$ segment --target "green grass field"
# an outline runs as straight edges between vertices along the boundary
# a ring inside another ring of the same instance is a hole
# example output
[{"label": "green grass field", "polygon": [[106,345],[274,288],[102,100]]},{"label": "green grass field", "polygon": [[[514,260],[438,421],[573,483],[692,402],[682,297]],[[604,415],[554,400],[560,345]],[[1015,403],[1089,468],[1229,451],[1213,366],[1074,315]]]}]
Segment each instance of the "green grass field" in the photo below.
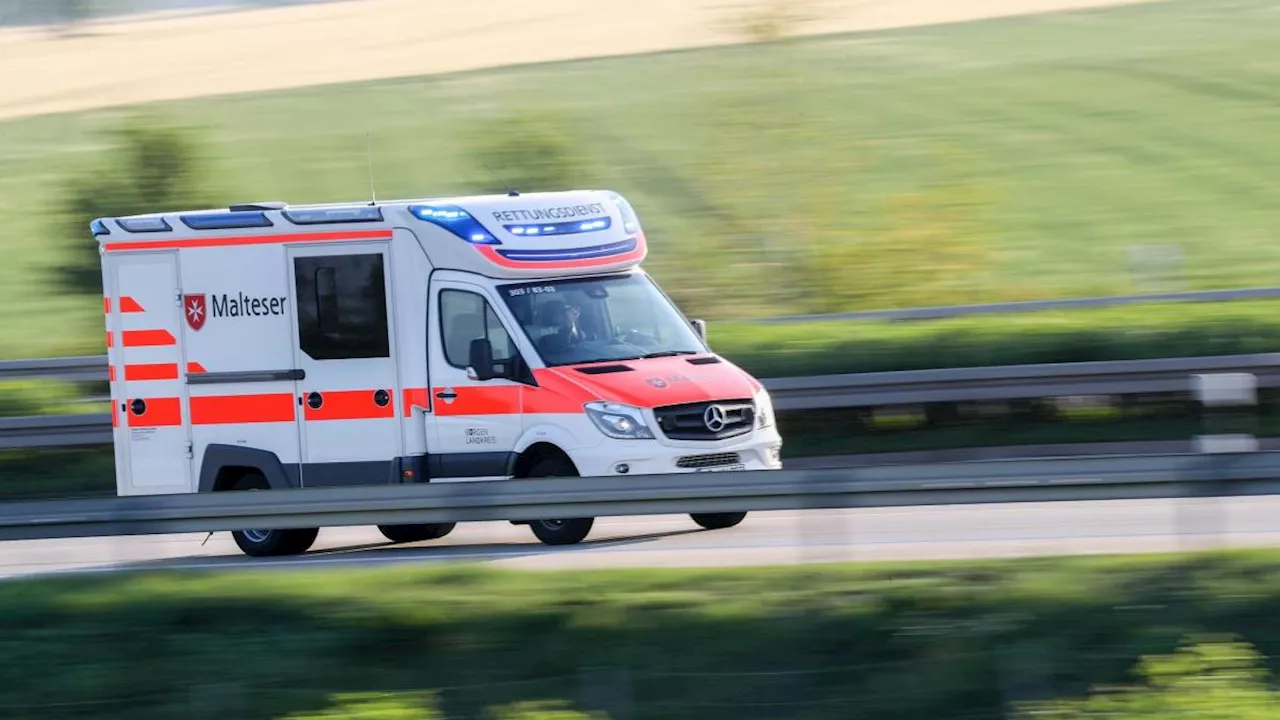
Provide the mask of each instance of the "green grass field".
[{"label": "green grass field", "polygon": [[769,377],[981,366],[1207,356],[1280,351],[1280,301],[1157,305],[972,317],[920,322],[832,322],[774,325],[735,323],[709,326],[708,339],[713,349],[759,377]]},{"label": "green grass field", "polygon": [[1280,573],[1276,551],[1176,557],[1066,559],[770,569],[597,572],[503,572],[472,567],[312,571],[290,570],[90,576],[0,584],[0,704],[7,718],[266,719],[323,708],[332,692],[437,690],[448,717],[475,717],[481,707],[522,700],[558,699],[608,708],[613,718],[923,718],[1000,717],[1011,704],[1086,692],[1092,684],[1128,681],[1130,668],[1143,654],[1168,652],[1200,633],[1236,633],[1273,659],[1280,650],[1280,630],[1271,620],[1280,609]]},{"label": "green grass field", "polygon": [[[466,192],[495,183],[469,156],[470,135],[492,119],[546,110],[579,159],[574,184],[614,186],[632,197],[647,223],[654,247],[648,266],[692,315],[726,318],[844,309],[1026,299],[1135,291],[1126,261],[1130,245],[1177,245],[1184,255],[1187,286],[1197,288],[1276,284],[1280,271],[1280,246],[1271,240],[1280,212],[1269,191],[1280,151],[1277,139],[1280,24],[1273,1],[1195,0],[701,51],[682,52],[169,103],[157,108],[166,117],[205,129],[216,184],[228,200],[330,201],[366,198],[365,132],[372,135],[380,198]],[[29,118],[0,125],[0,355],[35,356],[99,351],[101,321],[97,302],[63,292],[50,277],[66,257],[65,243],[93,241],[55,237],[63,181],[90,168],[123,110]]]}]

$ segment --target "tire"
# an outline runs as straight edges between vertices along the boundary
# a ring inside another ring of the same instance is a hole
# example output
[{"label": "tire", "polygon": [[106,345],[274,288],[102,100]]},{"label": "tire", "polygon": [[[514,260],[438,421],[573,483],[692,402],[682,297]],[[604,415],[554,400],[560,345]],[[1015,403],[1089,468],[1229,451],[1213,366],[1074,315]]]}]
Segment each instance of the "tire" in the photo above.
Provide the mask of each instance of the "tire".
[{"label": "tire", "polygon": [[429,523],[427,524],[390,525],[379,525],[377,529],[389,540],[394,543],[410,543],[438,539],[448,535],[456,527],[456,523]]},{"label": "tire", "polygon": [[[268,557],[303,554],[310,549],[318,535],[318,528],[304,528],[302,529],[267,530],[250,530],[232,531],[232,535],[238,547],[247,555],[254,557]],[[235,491],[253,491],[269,489],[269,485],[262,474],[253,473],[242,477],[230,490]]]},{"label": "tire", "polygon": [[[536,520],[527,522],[537,539],[547,545],[556,546],[577,544],[587,537],[594,525],[594,518],[579,518],[558,520]],[[571,462],[562,457],[552,457],[540,461],[532,468],[527,476],[531,478],[550,477],[578,477],[578,472]]]},{"label": "tire", "polygon": [[731,528],[741,523],[748,513],[739,511],[738,513],[694,513],[690,515],[691,519],[696,523],[702,527],[709,530],[715,530]]},{"label": "tire", "polygon": [[554,520],[536,520],[529,523],[530,528],[534,534],[542,543],[552,546],[571,545],[579,543],[587,537],[593,527],[594,521],[592,517],[582,519]]}]

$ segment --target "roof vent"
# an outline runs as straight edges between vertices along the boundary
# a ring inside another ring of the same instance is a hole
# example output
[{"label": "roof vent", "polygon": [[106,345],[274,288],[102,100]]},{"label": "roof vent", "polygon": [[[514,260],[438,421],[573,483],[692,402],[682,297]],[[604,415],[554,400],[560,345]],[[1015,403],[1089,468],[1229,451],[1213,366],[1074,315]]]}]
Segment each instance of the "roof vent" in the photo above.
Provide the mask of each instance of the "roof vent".
[{"label": "roof vent", "polygon": [[288,203],[276,201],[265,202],[238,204],[229,205],[230,212],[260,211],[277,210],[281,210],[288,207]]}]

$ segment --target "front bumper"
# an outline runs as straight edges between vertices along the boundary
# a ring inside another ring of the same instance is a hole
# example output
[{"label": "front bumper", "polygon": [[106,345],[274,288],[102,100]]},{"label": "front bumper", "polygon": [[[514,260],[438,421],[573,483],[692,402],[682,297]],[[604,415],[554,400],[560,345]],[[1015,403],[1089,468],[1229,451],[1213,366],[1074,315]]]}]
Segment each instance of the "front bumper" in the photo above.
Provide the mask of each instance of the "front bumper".
[{"label": "front bumper", "polygon": [[756,431],[735,442],[721,443],[690,443],[672,446],[655,441],[612,441],[574,453],[571,458],[582,476],[607,476],[686,473],[733,470],[778,470],[782,468],[780,456],[782,440],[775,430],[769,429]]}]

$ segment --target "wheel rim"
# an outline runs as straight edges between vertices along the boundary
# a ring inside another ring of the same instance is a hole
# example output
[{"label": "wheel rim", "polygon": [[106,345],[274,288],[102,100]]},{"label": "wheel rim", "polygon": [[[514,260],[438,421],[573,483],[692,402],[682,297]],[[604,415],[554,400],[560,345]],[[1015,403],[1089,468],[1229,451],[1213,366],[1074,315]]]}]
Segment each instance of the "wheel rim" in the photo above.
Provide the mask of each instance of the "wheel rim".
[{"label": "wheel rim", "polygon": [[[256,544],[260,544],[265,542],[271,534],[272,530],[245,530],[241,532],[245,538],[251,542]],[[251,488],[249,492],[254,492],[258,491],[258,488]]]},{"label": "wheel rim", "polygon": [[566,521],[562,520],[540,520],[540,524],[546,528],[552,530],[559,530],[563,528]]},{"label": "wheel rim", "polygon": [[248,540],[254,543],[262,543],[266,541],[272,531],[270,530],[245,530],[241,532]]}]

